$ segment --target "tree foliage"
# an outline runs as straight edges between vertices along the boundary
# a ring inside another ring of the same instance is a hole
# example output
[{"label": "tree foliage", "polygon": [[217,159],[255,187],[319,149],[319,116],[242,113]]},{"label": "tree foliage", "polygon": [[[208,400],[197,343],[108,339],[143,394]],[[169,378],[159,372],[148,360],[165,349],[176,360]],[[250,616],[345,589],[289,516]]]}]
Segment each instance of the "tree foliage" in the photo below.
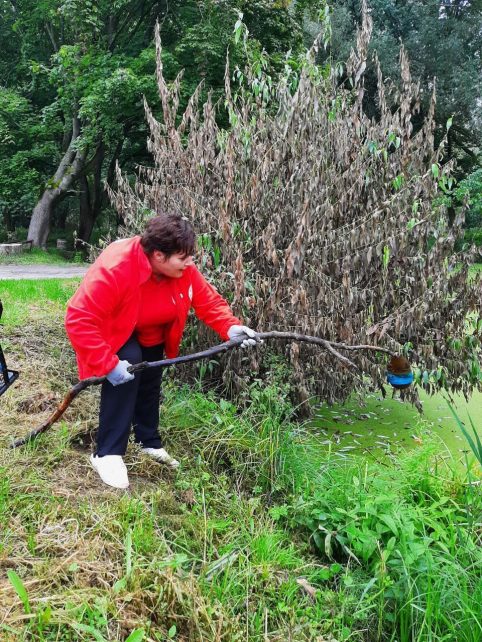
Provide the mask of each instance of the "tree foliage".
[{"label": "tree foliage", "polygon": [[455,198],[460,202],[466,202],[468,208],[468,212],[466,218],[466,223],[469,228],[473,227],[482,228],[482,167],[468,176],[459,183],[454,193]]},{"label": "tree foliage", "polygon": [[[292,50],[288,62],[295,75],[299,64],[297,60],[308,32],[319,33],[320,20],[325,23],[326,48],[319,49],[317,61],[329,59],[332,64],[346,57],[355,36],[355,25],[360,13],[359,0],[336,2],[331,9],[324,0],[181,0],[122,0],[97,2],[74,0],[20,0],[0,2],[0,77],[4,96],[0,102],[1,130],[8,120],[9,133],[0,150],[0,208],[9,227],[28,224],[36,201],[42,205],[35,214],[36,242],[45,243],[51,219],[61,222],[67,213],[80,236],[86,240],[108,206],[103,184],[112,180],[116,160],[129,173],[138,162],[147,162],[146,127],[143,119],[142,94],[146,95],[156,116],[158,107],[155,84],[155,56],[151,33],[156,19],[160,20],[163,43],[164,74],[170,83],[182,67],[185,73],[179,96],[181,114],[200,79],[204,80],[202,100],[212,89],[214,102],[223,95],[225,51],[229,48],[232,68],[243,68],[247,56],[242,41],[233,40],[233,27],[241,15],[250,35],[247,45],[251,57],[270,74],[284,68],[286,51]],[[477,101],[477,62],[480,58],[480,1],[412,2],[405,6],[392,0],[372,0],[373,31],[372,46],[377,49],[385,75],[396,79],[396,51],[402,38],[415,68],[414,76],[421,79],[421,113],[413,119],[417,128],[429,107],[433,75],[437,76],[438,94],[436,144],[445,134],[445,122],[453,115],[453,124],[446,138],[445,157],[460,159],[457,179],[474,170],[479,146],[480,106]],[[365,76],[364,109],[376,116],[376,67],[368,55]],[[217,109],[218,124],[228,125],[225,109]],[[23,101],[23,107],[13,107],[16,100]],[[440,42],[444,42],[444,56],[440,55]]]},{"label": "tree foliage", "polygon": [[[178,114],[181,77],[168,87],[163,74],[160,38],[157,32],[157,79],[163,110],[162,123],[145,104],[150,136],[148,144],[155,166],[141,167],[135,185],[118,171],[118,190],[111,195],[129,234],[142,230],[146,217],[163,210],[180,212],[190,218],[200,233],[200,263],[223,292],[234,291],[233,306],[246,322],[261,330],[287,329],[349,343],[381,343],[394,350],[412,349],[420,384],[433,391],[442,386],[467,393],[481,381],[478,347],[482,323],[476,316],[474,333],[467,339],[465,325],[468,310],[480,309],[480,281],[467,281],[468,255],[454,255],[454,243],[461,233],[464,216],[460,210],[451,225],[444,205],[433,206],[436,195],[451,186],[450,166],[439,164],[445,140],[434,150],[435,93],[421,127],[414,133],[413,120],[417,117],[421,99],[420,86],[412,81],[405,49],[400,50],[401,90],[385,79],[377,65],[379,117],[368,117],[363,109],[364,79],[372,22],[366,10],[356,43],[343,70],[347,80],[340,86],[337,68],[316,66],[315,59],[320,38],[303,60],[287,60],[286,69],[276,80],[266,75],[261,65],[238,74],[233,86],[227,66],[224,99],[231,127],[222,130],[216,122],[217,107],[210,97],[200,106],[200,87],[194,92],[183,115]],[[293,343],[288,350],[300,399],[306,401],[312,392],[329,401],[343,400],[362,383],[353,373],[339,369],[336,358]],[[358,354],[353,360],[380,385],[384,377],[384,366]],[[233,356],[226,372],[235,377],[240,368],[239,357]]]},{"label": "tree foliage", "polygon": [[[480,28],[482,16],[482,3],[478,0],[415,0],[408,3],[402,3],[395,0],[371,0],[369,4],[374,25],[370,49],[377,53],[384,76],[397,79],[396,54],[402,42],[411,61],[412,73],[421,83],[421,100],[422,116],[429,108],[434,79],[437,87],[436,142],[446,136],[445,157],[458,160],[457,177],[462,176],[480,165],[482,111],[480,101],[480,62],[482,54],[482,32]],[[332,4],[331,19],[332,36],[329,52],[334,60],[345,59],[355,38],[356,23],[361,14],[362,0],[344,0]],[[371,100],[366,101],[366,107],[373,110],[376,105],[376,70],[370,55],[367,61],[367,94]],[[449,134],[445,134],[445,122],[453,116],[453,124]]]},{"label": "tree foliage", "polygon": [[[109,168],[120,153],[126,137],[142,118],[142,94],[154,97],[154,58],[143,53],[150,43],[153,24],[162,9],[160,3],[119,0],[114,3],[71,0],[45,0],[35,3],[25,0],[2,4],[2,42],[0,49],[2,64],[10,51],[9,38],[15,42],[14,54],[9,62],[11,69],[6,81],[30,104],[31,118],[37,127],[28,127],[28,119],[21,127],[28,135],[17,141],[18,153],[32,171],[31,149],[39,146],[39,140],[48,141],[50,149],[37,173],[25,171],[17,193],[29,195],[34,191],[38,200],[30,222],[29,236],[39,246],[47,242],[52,215],[59,203],[69,196],[80,196],[80,229],[84,221],[87,237],[102,204],[102,180],[109,177]],[[9,193],[4,191],[4,199],[12,205]]]},{"label": "tree foliage", "polygon": [[38,197],[37,189],[45,166],[56,152],[44,123],[37,117],[29,100],[14,90],[0,87],[0,218],[7,229],[11,231],[28,223],[29,216],[25,216],[25,212],[30,213]]},{"label": "tree foliage", "polygon": [[[144,1],[124,0],[94,2],[75,0],[20,0],[0,4],[0,70],[7,89],[28,103],[33,127],[29,126],[26,114],[21,114],[23,131],[29,134],[1,150],[3,167],[1,176],[7,176],[14,166],[18,178],[14,186],[2,188],[2,201],[8,209],[22,210],[27,223],[33,209],[29,234],[36,244],[44,245],[48,238],[51,221],[60,203],[73,197],[71,208],[78,208],[77,230],[81,238],[88,240],[95,222],[107,204],[102,184],[112,180],[114,163],[118,159],[127,170],[146,157],[146,130],[141,98],[145,95],[156,110],[155,55],[152,39],[154,22],[159,19],[166,38],[164,57],[167,78],[173,79],[181,67],[186,68],[186,83],[180,100],[183,107],[200,78],[204,78],[206,90],[213,89],[218,95],[223,83],[225,53],[230,43],[233,65],[241,48],[232,44],[232,27],[239,11],[246,10],[248,22],[255,32],[265,39],[268,50],[287,49],[301,42],[301,28],[291,18],[286,8],[261,0],[246,2],[199,0]],[[45,142],[49,143],[49,152],[37,163],[38,152],[31,153]]]}]

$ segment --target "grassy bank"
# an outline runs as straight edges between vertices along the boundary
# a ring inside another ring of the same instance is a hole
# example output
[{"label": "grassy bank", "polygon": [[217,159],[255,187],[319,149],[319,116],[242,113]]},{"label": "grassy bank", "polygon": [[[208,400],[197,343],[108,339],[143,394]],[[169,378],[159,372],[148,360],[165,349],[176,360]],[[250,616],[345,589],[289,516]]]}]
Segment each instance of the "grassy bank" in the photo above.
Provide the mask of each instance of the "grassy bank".
[{"label": "grassy bank", "polygon": [[[98,390],[85,391],[68,411],[63,421],[31,446],[15,451],[8,449],[10,438],[25,433],[45,418],[75,378],[74,358],[62,331],[62,310],[75,284],[61,281],[57,290],[38,282],[24,297],[21,282],[9,285],[2,340],[9,362],[22,371],[20,380],[0,399],[0,639],[10,641],[156,641],[315,641],[480,642],[482,636],[480,605],[482,601],[482,504],[480,486],[472,485],[481,471],[473,466],[470,476],[428,439],[415,451],[379,462],[349,457],[340,461],[308,428],[295,424],[282,388],[252,384],[244,411],[199,387],[179,387],[174,376],[166,385],[161,424],[167,447],[183,464],[177,475],[144,457],[132,443],[126,458],[132,488],[126,494],[101,485],[87,463],[96,424]],[[21,301],[21,316],[7,311]]]}]

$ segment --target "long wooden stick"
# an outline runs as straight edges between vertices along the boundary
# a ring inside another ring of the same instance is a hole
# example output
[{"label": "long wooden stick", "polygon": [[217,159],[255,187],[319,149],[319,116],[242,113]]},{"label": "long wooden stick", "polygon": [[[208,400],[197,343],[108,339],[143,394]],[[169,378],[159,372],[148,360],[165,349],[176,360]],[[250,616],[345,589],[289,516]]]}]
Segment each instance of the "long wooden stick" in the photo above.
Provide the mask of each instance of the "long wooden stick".
[{"label": "long wooden stick", "polygon": [[[326,349],[346,367],[357,370],[357,366],[349,359],[341,354],[339,350],[357,351],[364,350],[387,353],[392,356],[396,354],[386,348],[374,345],[350,345],[334,342],[321,338],[297,333],[270,331],[256,334],[256,340],[275,339],[309,343],[318,345]],[[11,444],[12,448],[20,447],[28,443],[49,429],[64,413],[71,403],[82,391],[91,386],[101,384],[106,380],[106,376],[101,377],[92,377],[79,382],[71,388],[52,415],[40,426],[24,437],[15,441]],[[163,368],[178,364],[209,358],[217,354],[222,353],[239,346],[248,337],[244,335],[212,347],[203,351],[179,357],[152,362],[142,362],[128,367],[129,372],[134,373],[150,368]]]}]

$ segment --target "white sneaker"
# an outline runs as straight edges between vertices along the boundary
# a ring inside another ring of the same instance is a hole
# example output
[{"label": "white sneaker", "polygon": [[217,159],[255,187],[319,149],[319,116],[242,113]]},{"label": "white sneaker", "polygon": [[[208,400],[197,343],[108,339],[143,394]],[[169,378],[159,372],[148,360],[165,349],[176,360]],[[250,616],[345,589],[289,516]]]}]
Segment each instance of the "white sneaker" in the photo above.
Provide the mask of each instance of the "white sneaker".
[{"label": "white sneaker", "polygon": [[143,453],[144,453],[161,463],[168,465],[171,469],[176,469],[180,466],[180,462],[170,456],[168,452],[163,448],[152,448],[146,447],[141,449]]},{"label": "white sneaker", "polygon": [[110,486],[121,489],[125,489],[129,487],[129,482],[127,473],[127,469],[124,463],[122,456],[118,455],[110,455],[99,457],[93,454],[90,457],[90,462],[92,466],[97,472],[103,481]]}]

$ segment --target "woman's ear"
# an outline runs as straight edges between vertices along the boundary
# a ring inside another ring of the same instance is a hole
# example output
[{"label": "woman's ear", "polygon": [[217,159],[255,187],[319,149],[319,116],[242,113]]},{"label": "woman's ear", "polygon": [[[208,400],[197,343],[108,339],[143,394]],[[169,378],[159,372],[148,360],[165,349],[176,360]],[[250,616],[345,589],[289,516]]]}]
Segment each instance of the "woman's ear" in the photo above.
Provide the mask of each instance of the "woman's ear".
[{"label": "woman's ear", "polygon": [[152,253],[153,258],[157,261],[163,263],[166,261],[166,256],[163,252],[158,250],[154,250]]}]

